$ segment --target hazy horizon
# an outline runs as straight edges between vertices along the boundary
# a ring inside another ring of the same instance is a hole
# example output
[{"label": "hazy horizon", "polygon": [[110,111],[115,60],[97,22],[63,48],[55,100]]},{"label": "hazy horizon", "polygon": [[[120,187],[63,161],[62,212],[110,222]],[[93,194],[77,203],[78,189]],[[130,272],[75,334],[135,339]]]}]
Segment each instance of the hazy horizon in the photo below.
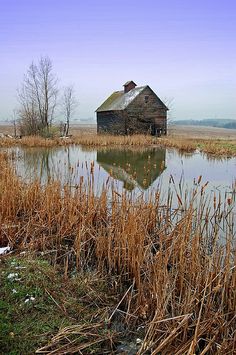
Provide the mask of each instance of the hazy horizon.
[{"label": "hazy horizon", "polygon": [[24,74],[32,61],[36,61],[42,56],[47,55],[51,58],[55,72],[60,80],[60,86],[74,84],[79,105],[74,119],[94,118],[96,108],[114,91],[122,89],[122,85],[128,80],[134,80],[139,86],[148,84],[162,100],[172,100],[171,109],[171,119],[202,119],[213,118],[236,119],[236,104],[235,100],[236,84],[236,3],[232,0],[221,1],[217,0],[181,1],[176,0],[162,1],[147,0],[140,3],[133,0],[99,0],[76,1],[36,0],[0,0],[0,41],[1,45],[0,70],[0,121],[10,119],[14,108],[17,106],[16,89],[20,86]]}]

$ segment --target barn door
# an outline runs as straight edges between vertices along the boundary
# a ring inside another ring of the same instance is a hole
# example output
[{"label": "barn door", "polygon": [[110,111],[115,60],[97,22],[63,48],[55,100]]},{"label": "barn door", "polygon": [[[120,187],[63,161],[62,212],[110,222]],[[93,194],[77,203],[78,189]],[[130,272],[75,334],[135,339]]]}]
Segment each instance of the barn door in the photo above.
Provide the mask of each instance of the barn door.
[{"label": "barn door", "polygon": [[151,135],[154,136],[160,136],[161,134],[160,128],[154,123],[151,125]]},{"label": "barn door", "polygon": [[152,125],[151,123],[151,135],[154,136],[156,135],[156,126],[154,122]]}]

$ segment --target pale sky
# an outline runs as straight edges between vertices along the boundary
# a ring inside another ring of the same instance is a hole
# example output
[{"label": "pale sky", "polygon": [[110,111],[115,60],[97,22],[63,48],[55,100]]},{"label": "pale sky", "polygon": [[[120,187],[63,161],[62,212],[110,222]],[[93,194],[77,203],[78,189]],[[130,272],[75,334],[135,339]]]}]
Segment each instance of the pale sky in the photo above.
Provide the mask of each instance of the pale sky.
[{"label": "pale sky", "polygon": [[171,115],[174,119],[236,118],[236,1],[228,0],[85,0],[0,0],[0,120],[10,119],[14,108],[17,106],[16,91],[22,81],[23,76],[32,60],[37,61],[41,56],[48,55],[53,62],[54,70],[60,80],[60,86],[74,84],[79,105],[75,118],[80,119],[93,118],[95,109],[114,91],[121,90],[125,81],[134,80],[139,86],[149,84],[162,100],[172,100]]}]

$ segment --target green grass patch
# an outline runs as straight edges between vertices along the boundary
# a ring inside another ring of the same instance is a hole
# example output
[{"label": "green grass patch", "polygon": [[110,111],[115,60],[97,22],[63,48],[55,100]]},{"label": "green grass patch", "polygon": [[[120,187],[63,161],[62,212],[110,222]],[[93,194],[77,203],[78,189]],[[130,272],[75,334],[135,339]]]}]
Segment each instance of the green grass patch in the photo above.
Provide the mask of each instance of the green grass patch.
[{"label": "green grass patch", "polygon": [[53,267],[45,259],[20,256],[9,256],[0,259],[0,350],[0,354],[22,355],[33,354],[37,348],[46,345],[51,338],[65,327],[77,324],[88,324],[99,319],[99,316],[105,308],[109,305],[108,292],[106,287],[102,280],[99,280],[92,275],[80,275],[65,280],[63,273]]},{"label": "green grass patch", "polygon": [[197,147],[198,145],[199,150],[203,152],[220,156],[235,156],[236,154],[236,143],[232,141],[226,142],[228,141],[217,140],[213,140],[215,141],[202,142],[198,142]]}]

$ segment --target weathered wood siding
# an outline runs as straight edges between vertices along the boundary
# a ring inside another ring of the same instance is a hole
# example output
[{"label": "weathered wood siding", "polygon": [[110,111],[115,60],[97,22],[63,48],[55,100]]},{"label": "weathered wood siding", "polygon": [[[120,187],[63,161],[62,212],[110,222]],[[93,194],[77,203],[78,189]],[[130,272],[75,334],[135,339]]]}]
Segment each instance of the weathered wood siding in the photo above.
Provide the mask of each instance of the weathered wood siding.
[{"label": "weathered wood siding", "polygon": [[137,132],[155,134],[166,134],[167,126],[167,110],[164,108],[162,103],[152,90],[148,87],[140,93],[126,109],[127,121],[127,127],[130,131],[135,133]]},{"label": "weathered wood siding", "polygon": [[118,134],[123,135],[121,134],[126,134],[125,129],[125,124],[122,111],[106,111],[102,112],[97,112],[97,132],[100,133],[105,133]]}]

